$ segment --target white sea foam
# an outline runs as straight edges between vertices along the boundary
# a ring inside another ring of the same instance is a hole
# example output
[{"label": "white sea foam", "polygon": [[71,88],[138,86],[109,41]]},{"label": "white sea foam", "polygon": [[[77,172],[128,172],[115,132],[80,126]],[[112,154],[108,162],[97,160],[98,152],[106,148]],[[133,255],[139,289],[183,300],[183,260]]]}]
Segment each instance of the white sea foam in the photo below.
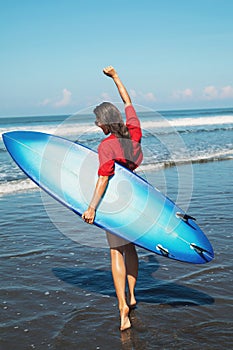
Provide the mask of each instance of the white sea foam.
[{"label": "white sea foam", "polygon": [[22,179],[24,180],[20,180],[8,181],[0,184],[0,196],[2,196],[20,192],[25,192],[38,189],[39,191],[39,188],[34,182],[29,179]]},{"label": "white sea foam", "polygon": [[207,154],[198,154],[193,156],[189,158],[179,158],[165,161],[146,164],[142,164],[136,171],[137,172],[141,172],[155,170],[160,170],[167,167],[178,166],[186,164],[195,163],[201,163],[215,161],[225,160],[229,160],[233,159],[233,149],[231,150],[225,150],[214,152]]},{"label": "white sea foam", "polygon": [[[207,126],[222,125],[231,125],[233,128],[233,115],[227,115],[207,117],[191,118],[178,118],[169,120],[160,116],[162,115],[155,114],[154,120],[147,121],[143,121],[143,117],[141,123],[142,129],[157,129],[166,128],[164,129],[183,127]],[[90,133],[94,133],[101,132],[99,128],[90,123],[86,124],[78,123],[72,121],[72,117],[69,117],[67,120],[59,125],[46,125],[46,124],[30,126],[21,125],[8,127],[4,128],[0,128],[0,135],[2,136],[3,133],[11,131],[20,131],[25,130],[32,131],[36,131],[63,136],[67,136],[80,135]],[[153,116],[150,117],[153,119]]]},{"label": "white sea foam", "polygon": [[229,115],[225,116],[211,117],[187,118],[183,118],[181,119],[179,118],[170,120],[164,119],[160,119],[152,121],[146,121],[142,123],[142,127],[145,129],[156,128],[165,128],[170,126],[173,127],[182,127],[205,126],[220,125],[233,124],[233,115],[229,116]]},{"label": "white sea foam", "polygon": [[2,136],[3,133],[14,131],[34,131],[41,132],[63,136],[70,135],[70,136],[74,135],[78,135],[89,132],[100,132],[98,128],[89,124],[69,124],[67,125],[64,123],[59,126],[40,125],[38,126],[14,126],[6,128],[0,128],[0,135]]}]

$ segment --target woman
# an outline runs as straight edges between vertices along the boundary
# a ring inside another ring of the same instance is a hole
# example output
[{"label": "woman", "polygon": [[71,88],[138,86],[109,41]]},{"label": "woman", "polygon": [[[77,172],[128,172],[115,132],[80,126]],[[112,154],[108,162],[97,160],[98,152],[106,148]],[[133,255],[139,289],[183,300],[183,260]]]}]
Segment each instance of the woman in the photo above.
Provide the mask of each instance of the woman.
[{"label": "woman", "polygon": [[[124,124],[121,114],[117,108],[110,103],[105,102],[95,108],[94,112],[96,116],[96,125],[101,128],[105,135],[111,134],[101,142],[98,148],[99,162],[98,178],[93,197],[87,210],[83,213],[82,217],[85,222],[92,224],[94,221],[96,210],[100,201],[103,196],[108,184],[109,178],[114,175],[114,171],[115,161],[133,171],[142,161],[142,153],[140,143],[142,135],[140,123],[133,107],[127,91],[113,67],[109,66],[103,70],[104,74],[112,78],[117,87],[125,106],[126,124]],[[134,293],[138,272],[138,256],[134,245],[127,241],[108,232],[107,237],[110,247],[112,270],[112,274],[118,300],[120,314],[121,320],[120,329],[124,330],[131,327],[129,316],[130,309],[136,305],[136,301]],[[128,283],[129,295],[129,299],[127,304],[125,293],[126,279]]]}]

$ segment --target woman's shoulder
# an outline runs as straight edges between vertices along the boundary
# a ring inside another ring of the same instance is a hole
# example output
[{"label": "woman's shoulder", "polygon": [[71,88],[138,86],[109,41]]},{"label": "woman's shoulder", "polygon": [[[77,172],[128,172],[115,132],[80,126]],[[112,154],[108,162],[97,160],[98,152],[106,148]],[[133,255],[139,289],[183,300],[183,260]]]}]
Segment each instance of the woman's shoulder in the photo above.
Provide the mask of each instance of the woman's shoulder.
[{"label": "woman's shoulder", "polygon": [[107,137],[101,140],[101,141],[98,147],[98,151],[99,151],[112,146],[113,145],[113,141],[118,138],[114,135],[112,134]]},{"label": "woman's shoulder", "polygon": [[129,129],[140,128],[140,121],[134,108],[133,105],[129,105],[125,107],[126,121],[126,125],[128,128]]},{"label": "woman's shoulder", "polygon": [[110,135],[103,139],[102,139],[100,144],[107,142],[111,140],[116,139],[116,136],[114,134],[110,134]]}]

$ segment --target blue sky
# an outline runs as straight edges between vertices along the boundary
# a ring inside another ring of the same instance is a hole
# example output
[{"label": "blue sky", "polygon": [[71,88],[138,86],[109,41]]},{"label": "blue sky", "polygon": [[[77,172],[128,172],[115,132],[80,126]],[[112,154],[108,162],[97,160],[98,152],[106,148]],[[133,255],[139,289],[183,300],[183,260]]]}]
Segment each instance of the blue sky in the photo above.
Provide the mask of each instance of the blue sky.
[{"label": "blue sky", "polygon": [[233,0],[147,0],[141,1],[107,0],[0,0],[0,67],[1,71],[0,86],[0,115],[37,115],[73,113],[99,103],[103,100],[119,101],[114,84],[102,74],[102,68],[107,65],[114,65],[130,93],[134,103],[158,110],[169,109],[215,107],[233,107]]}]

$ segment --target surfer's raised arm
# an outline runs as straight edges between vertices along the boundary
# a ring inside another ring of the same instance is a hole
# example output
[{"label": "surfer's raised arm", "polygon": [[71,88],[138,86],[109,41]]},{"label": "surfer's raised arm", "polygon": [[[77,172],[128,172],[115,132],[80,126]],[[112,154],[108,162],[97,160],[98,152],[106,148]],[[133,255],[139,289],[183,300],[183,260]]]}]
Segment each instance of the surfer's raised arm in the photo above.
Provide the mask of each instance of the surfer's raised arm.
[{"label": "surfer's raised arm", "polygon": [[121,81],[116,71],[112,66],[109,66],[103,69],[104,74],[112,78],[116,85],[118,89],[120,95],[125,105],[125,106],[130,105],[131,105],[131,99],[125,87]]}]

